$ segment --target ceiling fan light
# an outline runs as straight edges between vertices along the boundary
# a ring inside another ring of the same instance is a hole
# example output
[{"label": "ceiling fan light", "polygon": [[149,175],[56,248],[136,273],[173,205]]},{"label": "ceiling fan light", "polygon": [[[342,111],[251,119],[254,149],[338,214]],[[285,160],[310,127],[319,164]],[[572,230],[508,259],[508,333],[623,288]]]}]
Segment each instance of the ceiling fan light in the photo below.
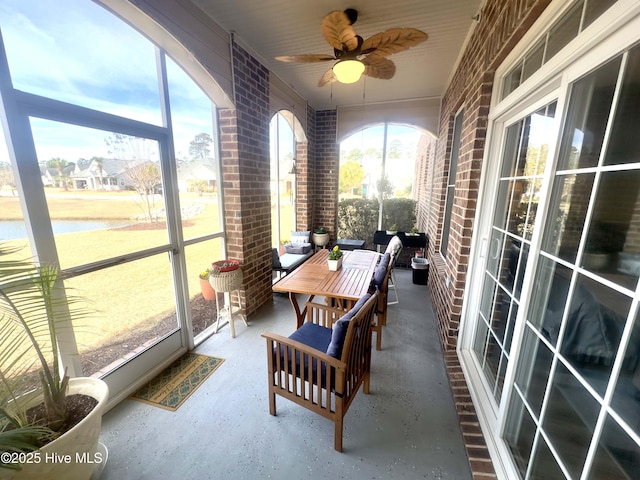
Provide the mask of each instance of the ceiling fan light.
[{"label": "ceiling fan light", "polygon": [[337,62],[333,67],[333,72],[337,80],[342,83],[348,84],[357,82],[360,78],[365,69],[365,65],[361,61],[353,59],[343,60]]}]

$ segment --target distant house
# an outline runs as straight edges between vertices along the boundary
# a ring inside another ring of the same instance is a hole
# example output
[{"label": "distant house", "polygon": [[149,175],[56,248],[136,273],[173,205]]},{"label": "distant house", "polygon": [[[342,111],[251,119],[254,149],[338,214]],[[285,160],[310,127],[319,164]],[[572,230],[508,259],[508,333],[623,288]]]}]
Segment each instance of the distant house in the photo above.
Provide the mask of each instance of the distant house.
[{"label": "distant house", "polygon": [[180,165],[178,169],[178,187],[181,192],[201,192],[206,191],[213,192],[217,189],[216,172],[212,160],[203,159],[201,160],[195,160],[191,162]]},{"label": "distant house", "polygon": [[104,190],[108,190],[112,191],[117,190],[137,189],[136,182],[132,180],[130,170],[149,161],[142,160],[103,159],[101,163],[93,159],[88,167],[74,172],[71,177],[75,189]]},{"label": "distant house", "polygon": [[40,171],[42,182],[45,187],[51,186],[56,187],[64,187],[64,180],[72,177],[77,168],[77,165],[71,161],[63,170],[61,176],[56,168],[50,167],[41,167]]}]

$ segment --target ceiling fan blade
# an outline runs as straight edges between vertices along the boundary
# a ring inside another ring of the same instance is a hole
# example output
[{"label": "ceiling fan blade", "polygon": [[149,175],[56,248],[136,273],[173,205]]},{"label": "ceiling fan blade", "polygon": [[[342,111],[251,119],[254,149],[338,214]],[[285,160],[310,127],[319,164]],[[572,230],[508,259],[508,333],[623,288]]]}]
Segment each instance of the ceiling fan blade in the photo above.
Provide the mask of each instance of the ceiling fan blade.
[{"label": "ceiling fan blade", "polygon": [[371,55],[362,60],[365,65],[365,70],[363,74],[373,78],[384,79],[390,79],[394,76],[396,69],[395,64],[390,60],[381,56],[375,55]]},{"label": "ceiling fan blade", "polygon": [[393,28],[376,34],[365,40],[362,45],[362,53],[372,53],[378,56],[384,57],[404,50],[416,45],[428,39],[428,34],[413,28]]},{"label": "ceiling fan blade", "polygon": [[336,10],[331,12],[323,18],[321,30],[326,40],[335,50],[342,51],[345,47],[349,51],[356,49],[358,46],[358,40],[354,31],[351,25],[351,21],[345,12]]},{"label": "ceiling fan blade", "polygon": [[319,88],[329,84],[334,82],[338,80],[337,79],[334,74],[332,68],[328,70],[327,70],[321,78],[318,84]]},{"label": "ceiling fan blade", "polygon": [[335,60],[335,57],[329,55],[323,54],[304,54],[302,55],[280,56],[275,57],[276,60],[284,62],[289,62],[312,63],[321,62],[326,61]]}]

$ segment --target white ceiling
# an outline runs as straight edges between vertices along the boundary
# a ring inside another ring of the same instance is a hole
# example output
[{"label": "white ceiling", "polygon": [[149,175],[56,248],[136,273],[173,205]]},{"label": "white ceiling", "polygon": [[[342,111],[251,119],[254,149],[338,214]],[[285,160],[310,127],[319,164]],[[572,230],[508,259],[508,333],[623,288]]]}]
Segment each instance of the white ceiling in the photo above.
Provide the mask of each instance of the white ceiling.
[{"label": "white ceiling", "polygon": [[[444,92],[462,46],[478,12],[482,0],[353,0],[347,1],[329,0],[192,0],[197,5],[226,30],[234,33],[236,41],[307,100],[315,110],[332,109],[339,106],[423,98],[440,97]],[[355,8],[359,14],[357,22],[353,25],[355,32],[365,39],[378,32],[395,27],[412,27],[426,32],[430,37],[421,44],[389,57],[397,66],[393,79],[383,80],[364,77],[358,82],[350,85],[335,83],[321,88],[316,85],[324,72],[332,66],[331,62],[307,64],[278,62],[273,58],[279,55],[292,55],[315,53],[333,55],[333,50],[324,39],[320,27],[323,17],[331,11]]]}]

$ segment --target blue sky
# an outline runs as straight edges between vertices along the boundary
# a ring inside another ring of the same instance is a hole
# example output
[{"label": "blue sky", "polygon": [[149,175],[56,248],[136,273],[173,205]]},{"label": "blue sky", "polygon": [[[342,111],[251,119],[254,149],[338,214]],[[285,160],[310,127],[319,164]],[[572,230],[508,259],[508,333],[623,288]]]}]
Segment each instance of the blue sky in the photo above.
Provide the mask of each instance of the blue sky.
[{"label": "blue sky", "polygon": [[[21,90],[158,125],[161,121],[154,47],[143,36],[103,8],[88,0],[3,0],[0,4],[0,26],[7,51],[14,87]],[[188,155],[189,143],[197,133],[204,131],[211,134],[211,110],[209,101],[202,92],[170,58],[167,63],[169,75],[172,114],[176,133],[176,154],[179,159]],[[71,127],[33,118],[32,122],[39,161],[45,161],[58,156],[69,161],[96,156],[109,157],[109,152],[104,140],[108,133],[79,127]],[[340,150],[382,148],[382,125],[359,132],[342,142]],[[389,129],[389,142],[399,138],[404,146],[416,145],[419,133],[409,128],[391,125]],[[0,161],[8,161],[6,147],[0,135]]]},{"label": "blue sky", "polygon": [[[0,24],[15,88],[40,95],[161,126],[160,107],[154,48],[144,37],[105,9],[88,0],[3,0],[0,4]],[[197,133],[204,131],[211,133],[211,105],[202,92],[180,68],[168,60],[168,66],[177,157],[187,156],[189,143]],[[84,129],[80,135],[78,127],[64,128],[53,123],[34,120],[32,124],[36,133],[38,158],[45,161],[55,156],[61,156],[69,161],[96,156],[109,156],[104,140],[106,133]],[[6,146],[0,147],[0,161],[8,161]]]}]

